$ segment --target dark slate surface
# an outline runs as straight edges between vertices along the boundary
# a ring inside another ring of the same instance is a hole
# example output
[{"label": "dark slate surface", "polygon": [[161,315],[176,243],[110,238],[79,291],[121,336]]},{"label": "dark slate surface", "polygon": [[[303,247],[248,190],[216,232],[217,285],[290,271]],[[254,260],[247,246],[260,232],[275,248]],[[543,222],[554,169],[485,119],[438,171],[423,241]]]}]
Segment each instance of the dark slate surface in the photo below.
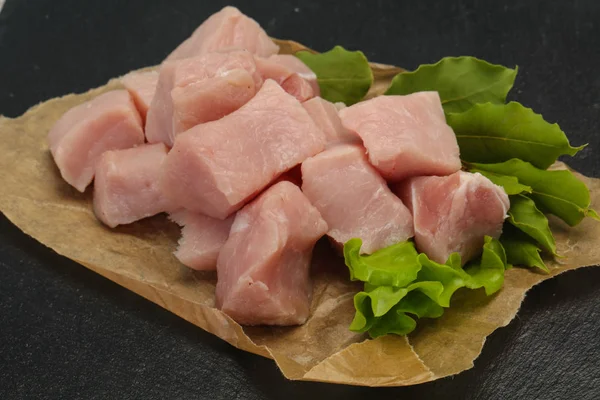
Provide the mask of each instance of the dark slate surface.
[{"label": "dark slate surface", "polygon": [[[160,308],[45,248],[0,216],[0,398],[81,399],[193,399],[358,398],[572,399],[600,399],[600,269],[591,268],[568,273],[531,290],[517,318],[507,327],[492,334],[474,368],[455,377],[410,388],[375,389],[286,381],[271,361],[241,352]],[[530,106],[550,120],[559,122],[577,145],[588,141],[591,145],[568,163],[589,175],[599,176],[600,120],[600,1],[568,1],[514,0],[502,2],[482,1],[274,1],[249,0],[232,2],[261,23],[273,37],[292,38],[322,51],[336,44],[363,50],[370,59],[412,68],[448,55],[474,55],[494,62],[521,67],[513,98]],[[154,1],[8,0],[0,15],[0,114],[18,116],[35,103],[66,93],[81,92],[135,68],[157,63],[205,18],[228,3],[221,1]]]}]

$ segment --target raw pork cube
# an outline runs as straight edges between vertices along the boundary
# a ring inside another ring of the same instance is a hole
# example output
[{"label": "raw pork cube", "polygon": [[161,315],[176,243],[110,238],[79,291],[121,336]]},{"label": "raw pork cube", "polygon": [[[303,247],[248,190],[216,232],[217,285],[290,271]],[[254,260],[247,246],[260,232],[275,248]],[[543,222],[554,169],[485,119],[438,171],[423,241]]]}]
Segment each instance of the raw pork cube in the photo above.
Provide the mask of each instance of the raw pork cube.
[{"label": "raw pork cube", "polygon": [[49,147],[56,163],[64,180],[82,193],[94,178],[95,164],[104,151],[130,148],[144,143],[144,137],[141,118],[130,96],[126,90],[115,90],[103,94],[66,112],[55,124],[48,134]]},{"label": "raw pork cube", "polygon": [[144,121],[145,121],[148,110],[155,93],[159,75],[158,71],[148,71],[146,72],[132,72],[121,78],[121,82],[129,92],[133,99],[138,110]]},{"label": "raw pork cube", "polygon": [[312,251],[316,242],[327,230],[327,225],[317,210],[302,193],[298,187],[289,182],[283,181],[272,186],[237,213],[228,238],[219,255],[217,266],[216,306],[239,323],[247,325],[292,325],[304,323],[309,315],[311,288],[309,273]]},{"label": "raw pork cube", "polygon": [[262,84],[262,79],[256,69],[254,58],[249,52],[241,50],[225,53],[211,53],[203,56],[162,64],[157,89],[149,110],[146,125],[146,136],[149,142],[154,143],[162,142],[172,147],[176,135],[199,124],[216,120],[236,110],[254,96]]},{"label": "raw pork cube", "polygon": [[259,56],[266,57],[277,53],[279,48],[269,37],[256,21],[243,14],[235,7],[227,6],[207,19],[180,45],[168,56],[166,60],[175,60],[188,58],[223,49],[243,49]]},{"label": "raw pork cube", "polygon": [[304,107],[315,123],[325,134],[327,141],[327,146],[329,147],[344,143],[349,144],[360,144],[362,139],[354,132],[350,131],[343,126],[340,119],[337,106],[330,102],[319,97],[315,97],[303,103]]},{"label": "raw pork cube", "polygon": [[182,235],[179,241],[177,250],[173,253],[181,263],[195,270],[215,270],[219,252],[229,236],[230,229],[234,219],[233,215],[224,220],[217,219],[185,210],[181,210],[170,214],[170,218],[182,227]]},{"label": "raw pork cube", "polygon": [[413,236],[413,223],[411,214],[399,198],[392,193],[383,179],[368,162],[362,147],[354,145],[339,145],[304,161],[302,165],[303,191],[310,201],[319,211],[329,226],[328,235],[340,246],[352,238],[360,238],[363,242],[361,252],[369,254],[377,250],[408,239]]},{"label": "raw pork cube", "polygon": [[146,144],[132,149],[108,151],[101,156],[96,168],[96,177],[94,183],[94,210],[97,218],[110,227],[130,223],[163,212],[172,210],[166,198],[161,192],[158,180],[163,163],[167,155],[167,149],[164,144],[150,145]]},{"label": "raw pork cube", "polygon": [[311,156],[323,150],[325,146],[324,134],[319,130],[301,104],[272,80],[267,80],[254,98],[238,110],[219,120],[196,126],[178,136],[174,146],[168,156],[161,179],[165,193],[171,196],[173,202],[183,208],[217,218],[224,219],[240,208],[250,199],[280,175]]},{"label": "raw pork cube", "polygon": [[415,242],[419,251],[427,254],[429,258],[440,263],[445,263],[451,253],[458,252],[461,256],[463,264],[481,253],[485,235],[499,238],[504,220],[510,205],[508,196],[502,188],[496,185],[480,174],[460,171],[448,176],[415,177],[397,185],[394,189],[411,210],[414,218]]},{"label": "raw pork cube", "polygon": [[299,59],[292,55],[274,55],[268,58],[256,57],[256,65],[263,79],[273,79],[284,88],[284,90],[295,97],[301,102],[305,101],[320,94],[320,89],[317,80],[317,75]]},{"label": "raw pork cube", "polygon": [[448,175],[457,171],[461,168],[458,145],[453,130],[447,125],[438,92],[420,92],[404,96],[380,96],[340,110],[340,116],[345,127],[356,132],[362,138],[371,162],[388,181],[399,181],[410,176],[435,175]]}]

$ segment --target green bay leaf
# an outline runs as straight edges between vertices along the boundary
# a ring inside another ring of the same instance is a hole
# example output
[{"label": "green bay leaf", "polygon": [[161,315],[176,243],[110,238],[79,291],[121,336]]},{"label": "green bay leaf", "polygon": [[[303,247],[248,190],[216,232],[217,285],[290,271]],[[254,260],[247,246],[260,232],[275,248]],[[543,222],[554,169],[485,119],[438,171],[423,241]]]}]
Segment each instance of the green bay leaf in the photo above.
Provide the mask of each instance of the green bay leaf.
[{"label": "green bay leaf", "polygon": [[533,200],[523,195],[515,195],[510,197],[510,205],[508,222],[534,239],[545,249],[551,253],[556,255],[556,246],[554,238],[549,226],[548,220],[544,214],[537,208]]},{"label": "green bay leaf", "polygon": [[434,64],[420,65],[417,70],[398,74],[393,80],[385,95],[404,95],[422,91],[437,91],[440,96],[445,112],[461,112],[467,110],[475,104],[488,102],[501,104],[505,102],[506,97],[513,85],[517,72],[517,68],[512,69],[499,65],[492,64],[474,57],[464,56],[460,57],[447,57]]},{"label": "green bay leaf", "polygon": [[347,105],[351,105],[362,100],[367,93],[373,82],[373,75],[367,59],[361,51],[349,51],[340,46],[336,46],[329,51],[323,53],[313,54],[307,51],[300,51],[294,55],[303,61],[316,75],[321,92],[321,97],[331,102],[343,102]]},{"label": "green bay leaf", "polygon": [[542,212],[552,214],[560,218],[571,226],[577,225],[586,216],[594,218],[598,215],[590,208],[590,195],[589,190],[584,183],[575,177],[571,171],[565,170],[545,170],[537,168],[527,162],[517,159],[512,159],[503,163],[489,164],[474,163],[469,165],[470,168],[492,172],[497,174],[516,177],[520,183],[531,187],[532,191],[529,197],[534,200],[536,205]]},{"label": "green bay leaf", "polygon": [[502,235],[500,240],[505,250],[507,258],[507,262],[514,265],[537,268],[545,272],[550,272],[540,256],[541,248],[535,243],[533,239],[521,231],[506,223],[504,226]]},{"label": "green bay leaf", "polygon": [[502,187],[508,195],[515,195],[523,193],[531,193],[532,191],[531,187],[521,184],[516,177],[496,174],[491,172],[482,170],[474,169],[470,169],[469,172],[478,173],[486,177],[493,183],[497,185]]},{"label": "green bay leaf", "polygon": [[545,121],[542,116],[516,102],[511,102],[507,104],[496,104],[488,103],[475,105],[463,113],[447,115],[447,122],[454,129],[460,149],[461,158],[467,162],[490,163],[497,163],[516,158],[529,162],[539,168],[546,169],[562,155],[574,155],[585,146],[572,147],[564,133],[557,124],[551,124]]}]

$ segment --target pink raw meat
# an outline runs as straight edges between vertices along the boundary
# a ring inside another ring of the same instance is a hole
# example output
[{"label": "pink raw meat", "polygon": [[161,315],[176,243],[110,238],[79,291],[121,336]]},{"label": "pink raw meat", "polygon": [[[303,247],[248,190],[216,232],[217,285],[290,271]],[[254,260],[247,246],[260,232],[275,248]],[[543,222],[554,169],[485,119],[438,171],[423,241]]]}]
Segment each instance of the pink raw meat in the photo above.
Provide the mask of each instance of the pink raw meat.
[{"label": "pink raw meat", "polygon": [[327,146],[329,147],[344,143],[349,144],[361,144],[361,139],[357,134],[345,128],[342,124],[338,113],[338,109],[336,105],[320,97],[316,97],[302,103],[304,107],[316,124],[325,134],[327,141]]},{"label": "pink raw meat", "polygon": [[161,68],[157,89],[149,110],[146,125],[146,136],[149,142],[154,143],[163,142],[169,146],[173,146],[175,136],[199,124],[216,120],[236,110],[253,97],[262,85],[262,79],[257,71],[253,55],[246,51],[241,50],[225,53],[212,53],[198,57],[164,63]]},{"label": "pink raw meat", "polygon": [[263,79],[273,79],[284,88],[284,90],[295,97],[301,102],[305,101],[320,94],[320,91],[316,75],[303,62],[293,55],[274,55],[268,58],[264,58],[256,57],[256,65]]},{"label": "pink raw meat", "polygon": [[167,147],[163,144],[148,145],[148,144],[129,149],[104,152],[97,164],[94,185],[94,210],[98,219],[110,227],[133,222],[163,212],[171,210],[169,203],[162,193],[158,184],[158,180],[163,163],[167,155]]},{"label": "pink raw meat", "polygon": [[317,210],[302,193],[298,187],[289,182],[283,181],[272,186],[237,213],[228,239],[220,252],[217,265],[218,282],[216,288],[216,306],[239,323],[247,325],[294,325],[304,323],[309,315],[311,288],[309,273],[312,251],[316,242],[327,230],[327,225]]},{"label": "pink raw meat", "polygon": [[148,110],[155,93],[159,75],[158,71],[148,71],[144,72],[131,72],[123,77],[121,78],[121,82],[130,93],[143,120],[145,121]]},{"label": "pink raw meat", "polygon": [[215,270],[219,252],[229,236],[230,229],[234,219],[234,215],[224,220],[217,219],[185,210],[180,210],[170,215],[170,218],[182,227],[182,235],[178,243],[178,247],[174,254],[181,263],[195,270]]},{"label": "pink raw meat", "polygon": [[481,253],[485,235],[499,238],[504,220],[510,204],[509,199],[503,188],[495,185],[481,174],[460,171],[448,176],[415,177],[399,184],[394,188],[414,214],[415,242],[418,250],[427,254],[429,258],[440,263],[445,263],[452,252],[460,253],[463,264]]},{"label": "pink raw meat", "polygon": [[302,165],[303,191],[310,201],[319,211],[329,226],[328,234],[339,246],[353,238],[360,238],[363,242],[361,252],[369,254],[377,250],[408,239],[413,236],[413,227],[412,216],[401,200],[392,193],[383,179],[368,162],[362,147],[354,145],[339,145],[306,160]]},{"label": "pink raw meat", "polygon": [[144,143],[144,135],[140,116],[130,96],[126,90],[115,90],[103,94],[87,102],[74,107],[65,113],[55,124],[48,134],[49,147],[56,163],[64,180],[81,192],[90,184],[93,178],[96,162],[104,151],[130,148]]},{"label": "pink raw meat", "polygon": [[300,103],[272,80],[267,80],[255,97],[238,110],[219,120],[199,125],[178,136],[174,146],[168,156],[161,179],[165,192],[181,207],[217,218],[224,219],[238,209],[280,175],[311,156],[323,150],[325,146],[325,138]]},{"label": "pink raw meat", "polygon": [[206,20],[193,32],[191,36],[182,43],[168,56],[166,60],[175,60],[188,58],[223,49],[243,49],[262,57],[267,57],[277,53],[279,48],[269,37],[256,21],[243,14],[235,7],[227,6],[220,11],[212,15]]},{"label": "pink raw meat", "polygon": [[345,127],[356,132],[362,138],[371,162],[388,181],[399,181],[410,176],[435,175],[447,175],[458,171],[461,167],[458,144],[453,131],[446,123],[438,92],[419,92],[404,96],[380,96],[340,110],[340,116]]}]

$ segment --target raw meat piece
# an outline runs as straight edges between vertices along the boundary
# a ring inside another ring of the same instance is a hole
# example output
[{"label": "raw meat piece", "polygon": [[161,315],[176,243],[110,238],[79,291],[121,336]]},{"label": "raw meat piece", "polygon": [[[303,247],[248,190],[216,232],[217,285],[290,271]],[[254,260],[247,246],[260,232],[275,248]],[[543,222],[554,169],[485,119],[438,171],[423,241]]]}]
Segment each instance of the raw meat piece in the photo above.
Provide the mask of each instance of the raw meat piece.
[{"label": "raw meat piece", "polygon": [[143,121],[145,121],[148,110],[155,93],[159,75],[158,71],[152,70],[154,71],[138,72],[132,72],[121,78],[121,82],[129,92],[132,97],[139,112],[142,117]]},{"label": "raw meat piece", "polygon": [[126,90],[115,90],[103,94],[87,102],[74,107],[65,113],[55,124],[48,134],[49,147],[56,163],[64,180],[82,193],[93,179],[96,162],[104,151],[130,148],[144,143],[144,136],[140,116],[130,96]]},{"label": "raw meat piece", "polygon": [[226,241],[229,235],[230,229],[234,219],[234,215],[224,220],[217,219],[185,210],[180,210],[170,215],[170,218],[182,227],[182,235],[178,243],[178,247],[174,254],[181,263],[195,270],[216,270],[217,257],[222,247]]},{"label": "raw meat piece", "polygon": [[240,208],[250,199],[280,175],[311,156],[323,150],[325,146],[324,134],[319,130],[301,104],[272,80],[267,80],[255,97],[238,110],[219,120],[199,125],[178,136],[174,146],[168,156],[161,179],[166,194],[180,207],[221,219],[225,218]]},{"label": "raw meat piece", "polygon": [[327,146],[329,147],[344,143],[351,144],[360,144],[362,139],[354,132],[350,131],[343,126],[340,119],[336,105],[319,97],[315,97],[303,103],[304,107],[312,118],[315,123],[325,134],[327,141]]},{"label": "raw meat piece", "polygon": [[241,50],[224,53],[211,53],[203,56],[165,63],[161,68],[156,94],[151,103],[146,124],[146,136],[149,142],[154,143],[163,142],[172,148],[175,136],[199,124],[216,120],[236,110],[254,96],[262,84],[262,79],[257,71],[253,56],[247,51]]},{"label": "raw meat piece", "polygon": [[271,183],[273,184],[277,183],[281,181],[286,181],[290,182],[299,187],[301,187],[302,184],[301,165],[297,165],[291,169],[278,177]]},{"label": "raw meat piece", "polygon": [[262,57],[267,57],[277,53],[279,48],[269,37],[256,21],[243,14],[235,7],[227,6],[207,19],[181,44],[168,56],[166,60],[175,60],[188,58],[223,49],[243,49]]},{"label": "raw meat piece", "polygon": [[268,58],[256,57],[256,65],[263,79],[273,79],[284,88],[284,90],[295,97],[301,102],[305,101],[320,94],[320,90],[315,73],[296,57],[292,55],[274,55]]},{"label": "raw meat piece", "polygon": [[133,222],[163,212],[171,210],[169,203],[162,193],[158,184],[158,180],[163,163],[167,155],[167,147],[163,144],[148,144],[129,149],[108,151],[102,155],[96,166],[96,177],[94,183],[94,210],[98,219],[110,227]]},{"label": "raw meat piece", "polygon": [[288,93],[295,97],[298,101],[303,102],[313,97],[314,97],[315,93],[309,83],[297,74],[293,74],[281,83],[281,87]]},{"label": "raw meat piece", "polygon": [[397,185],[394,190],[411,210],[414,218],[415,242],[418,250],[427,254],[429,258],[440,263],[445,263],[452,252],[460,252],[463,264],[481,253],[485,234],[499,239],[504,221],[510,204],[508,196],[502,188],[496,185],[480,174],[460,171],[448,176],[415,177]]},{"label": "raw meat piece", "polygon": [[383,179],[368,162],[362,147],[354,145],[339,145],[304,161],[302,165],[303,191],[310,201],[319,211],[329,226],[328,234],[339,246],[353,238],[359,238],[363,241],[361,252],[369,254],[377,250],[408,239],[413,236],[413,227],[412,216],[401,200],[392,193]]},{"label": "raw meat piece", "polygon": [[388,181],[399,181],[410,176],[435,175],[447,175],[458,171],[461,167],[458,144],[453,131],[446,123],[438,92],[419,92],[404,96],[380,96],[351,106],[340,111],[340,116],[345,127],[356,132],[362,138],[371,162]]},{"label": "raw meat piece", "polygon": [[316,74],[305,64],[298,58],[293,55],[282,54],[280,55],[273,55],[267,59],[276,62],[292,71],[300,76],[300,77],[309,82],[311,87],[316,95],[320,95],[320,88],[318,83]]},{"label": "raw meat piece", "polygon": [[220,251],[217,266],[218,281],[216,288],[216,306],[239,323],[247,325],[292,325],[304,323],[309,315],[311,288],[309,274],[310,262],[313,248],[316,242],[327,230],[327,225],[317,210],[302,193],[298,187],[289,182],[283,181],[272,186],[237,213],[227,241]]}]

